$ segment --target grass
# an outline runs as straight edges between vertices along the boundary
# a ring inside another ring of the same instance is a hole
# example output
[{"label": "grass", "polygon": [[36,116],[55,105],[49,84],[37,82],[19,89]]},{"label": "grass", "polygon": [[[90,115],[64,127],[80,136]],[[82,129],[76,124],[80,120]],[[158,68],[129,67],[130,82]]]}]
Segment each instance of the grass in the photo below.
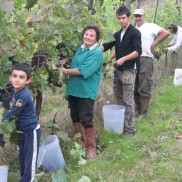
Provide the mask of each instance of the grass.
[{"label": "grass", "polygon": [[[182,86],[173,86],[173,77],[164,78],[161,85],[155,89],[155,96],[150,104],[148,119],[136,120],[136,126],[137,132],[135,136],[124,137],[115,133],[104,131],[102,117],[98,115],[95,119],[95,125],[97,133],[97,146],[100,152],[94,160],[87,161],[86,165],[79,165],[76,160],[71,157],[70,150],[73,147],[71,143],[65,143],[61,141],[62,148],[66,163],[65,171],[69,182],[88,182],[86,181],[98,182],[175,182],[182,181],[182,154],[182,139],[175,139],[174,134],[182,135]],[[56,111],[57,113],[56,121],[61,127],[69,136],[72,131],[69,113],[67,106],[67,102],[62,100],[58,92],[50,97],[50,93],[46,93],[44,97],[43,111],[40,120],[41,124],[53,118]],[[18,173],[17,154],[16,147],[8,144],[3,150],[0,150],[0,165],[7,163],[9,167],[9,182],[18,181],[19,171]],[[38,181],[43,182],[50,182],[51,180],[50,174],[47,173]],[[100,110],[105,101],[98,104],[96,109],[97,113],[101,113]]]},{"label": "grass", "polygon": [[110,132],[103,131],[99,137],[99,141],[102,141],[103,145],[103,152],[97,156],[94,160],[90,161],[84,166],[71,166],[71,159],[67,161],[70,165],[67,167],[69,179],[68,181],[73,182],[78,181],[83,175],[89,177],[94,182],[117,182],[121,181],[128,182],[130,181],[135,182],[140,182],[153,181],[157,182],[166,181],[164,182],[182,181],[182,173],[181,169],[182,165],[182,147],[181,149],[182,140],[177,140],[174,136],[174,134],[182,134],[182,87],[175,87],[172,83],[172,76],[168,79],[164,79],[163,83],[157,91],[156,96],[150,106],[149,118],[136,121],[136,126],[137,132],[135,136],[124,137]]}]

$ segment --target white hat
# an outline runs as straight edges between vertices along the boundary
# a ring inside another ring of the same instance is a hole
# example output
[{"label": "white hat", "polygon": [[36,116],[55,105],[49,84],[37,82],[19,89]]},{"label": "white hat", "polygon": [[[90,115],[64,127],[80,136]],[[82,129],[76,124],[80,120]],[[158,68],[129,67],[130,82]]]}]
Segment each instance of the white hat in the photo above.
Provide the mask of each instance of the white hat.
[{"label": "white hat", "polygon": [[146,12],[142,9],[135,9],[134,13],[132,14],[135,15],[144,15],[145,13]]}]

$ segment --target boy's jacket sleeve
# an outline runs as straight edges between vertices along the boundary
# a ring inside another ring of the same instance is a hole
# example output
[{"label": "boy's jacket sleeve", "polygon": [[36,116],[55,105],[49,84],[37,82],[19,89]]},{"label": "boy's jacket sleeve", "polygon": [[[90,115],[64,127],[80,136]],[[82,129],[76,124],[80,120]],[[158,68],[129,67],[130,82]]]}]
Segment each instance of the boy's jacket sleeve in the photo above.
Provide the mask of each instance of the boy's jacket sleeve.
[{"label": "boy's jacket sleeve", "polygon": [[17,100],[14,101],[12,106],[10,110],[6,116],[5,114],[5,116],[2,120],[2,122],[6,120],[11,120],[12,117],[19,116],[22,111],[26,105],[28,99],[26,98],[28,97],[21,95],[23,96],[19,96]]}]

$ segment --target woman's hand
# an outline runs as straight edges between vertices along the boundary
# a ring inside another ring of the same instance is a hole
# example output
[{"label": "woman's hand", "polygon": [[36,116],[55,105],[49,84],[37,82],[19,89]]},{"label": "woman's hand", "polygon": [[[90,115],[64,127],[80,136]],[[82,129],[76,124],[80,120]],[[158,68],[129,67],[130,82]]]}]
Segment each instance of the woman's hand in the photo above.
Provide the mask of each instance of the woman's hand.
[{"label": "woman's hand", "polygon": [[62,65],[61,64],[61,69],[64,74],[67,75],[68,75],[68,73],[69,69],[67,69]]},{"label": "woman's hand", "polygon": [[60,65],[70,64],[70,62],[69,58],[64,58],[59,60]]}]

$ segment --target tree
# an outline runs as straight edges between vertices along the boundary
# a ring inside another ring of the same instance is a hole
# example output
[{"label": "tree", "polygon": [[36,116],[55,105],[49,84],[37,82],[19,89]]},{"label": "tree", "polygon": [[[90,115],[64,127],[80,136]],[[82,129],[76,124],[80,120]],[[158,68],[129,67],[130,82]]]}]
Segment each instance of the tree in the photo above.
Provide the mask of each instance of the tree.
[{"label": "tree", "polygon": [[[32,59],[35,52],[40,51],[44,51],[49,55],[49,59],[46,59],[45,63],[35,68],[32,67],[33,75],[33,81],[30,86],[35,97],[46,90],[48,87],[54,90],[54,86],[50,78],[57,80],[62,78],[63,75],[55,74],[55,69],[59,58],[58,51],[56,47],[59,43],[63,43],[66,46],[59,49],[62,54],[71,57],[73,56],[76,49],[81,42],[81,34],[83,29],[87,24],[94,23],[102,25],[103,20],[100,19],[96,13],[93,17],[88,10],[88,2],[79,0],[40,0],[27,11],[26,0],[22,0],[8,1],[8,6],[6,0],[2,0],[0,4],[0,35],[1,49],[0,54],[1,58],[0,67],[0,79],[1,81],[0,86],[5,87],[9,73],[12,66],[12,62],[8,60],[11,56],[15,62],[26,61],[32,66]],[[38,62],[40,61],[38,56]]]},{"label": "tree", "polygon": [[124,3],[125,6],[129,9],[131,9],[131,6],[132,2],[136,1],[134,0],[125,0]]}]

